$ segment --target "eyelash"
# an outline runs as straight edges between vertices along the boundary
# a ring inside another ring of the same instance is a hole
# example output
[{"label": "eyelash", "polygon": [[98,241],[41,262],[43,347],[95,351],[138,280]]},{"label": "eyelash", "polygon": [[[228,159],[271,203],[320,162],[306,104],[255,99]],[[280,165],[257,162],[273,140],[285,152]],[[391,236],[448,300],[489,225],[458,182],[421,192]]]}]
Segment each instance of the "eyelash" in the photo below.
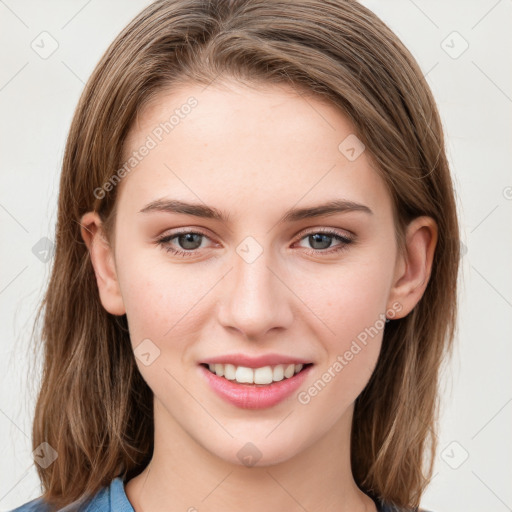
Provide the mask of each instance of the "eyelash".
[{"label": "eyelash", "polygon": [[[314,231],[309,232],[302,236],[299,240],[300,241],[309,236],[317,234],[321,234],[329,236],[337,240],[342,243],[333,248],[323,250],[315,249],[305,249],[305,251],[308,255],[331,254],[335,254],[340,253],[348,248],[348,245],[354,242],[354,239],[346,236],[343,236],[336,232],[328,230],[319,229]],[[194,231],[184,230],[159,238],[156,243],[170,254],[171,252],[174,256],[185,257],[193,256],[197,253],[198,249],[191,250],[187,251],[179,249],[175,249],[170,246],[169,242],[180,235],[189,234],[194,234],[209,238],[206,234],[199,231]]]}]

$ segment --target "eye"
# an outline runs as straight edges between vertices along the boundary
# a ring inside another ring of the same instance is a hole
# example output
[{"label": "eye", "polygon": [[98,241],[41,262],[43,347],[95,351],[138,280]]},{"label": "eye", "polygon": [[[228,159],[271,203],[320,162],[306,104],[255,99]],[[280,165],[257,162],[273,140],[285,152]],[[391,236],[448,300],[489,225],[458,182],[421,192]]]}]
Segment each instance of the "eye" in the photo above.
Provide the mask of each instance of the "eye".
[{"label": "eye", "polygon": [[[312,249],[305,248],[307,254],[311,254],[315,255],[320,254],[328,254],[337,253],[347,249],[348,244],[353,243],[354,239],[331,230],[316,230],[318,231],[311,232],[305,236],[304,236],[299,240],[306,240],[312,247]],[[339,243],[329,250],[324,250],[330,248],[334,238]]]},{"label": "eye", "polygon": [[[203,239],[208,238],[204,233],[191,231],[184,231],[167,235],[157,240],[157,243],[168,252],[181,257],[193,256],[201,246]],[[172,245],[171,241],[177,238],[176,242],[178,247]]]}]

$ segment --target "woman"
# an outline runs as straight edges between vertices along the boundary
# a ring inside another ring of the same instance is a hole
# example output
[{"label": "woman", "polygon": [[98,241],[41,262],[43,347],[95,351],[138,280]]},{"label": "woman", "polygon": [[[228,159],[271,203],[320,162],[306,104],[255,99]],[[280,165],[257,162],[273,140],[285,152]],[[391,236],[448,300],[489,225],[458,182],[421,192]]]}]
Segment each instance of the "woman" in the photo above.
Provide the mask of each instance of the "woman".
[{"label": "woman", "polygon": [[417,63],[392,31],[370,11],[353,0],[241,1],[158,0],[142,11],[111,44],[86,85],[71,126],[62,169],[55,262],[47,294],[42,305],[45,363],[33,428],[33,446],[41,455],[37,467],[44,495],[16,510],[186,510],[248,510],[369,511],[416,510],[432,472],[439,367],[451,347],[455,328],[459,237],[455,203],[438,110]]}]

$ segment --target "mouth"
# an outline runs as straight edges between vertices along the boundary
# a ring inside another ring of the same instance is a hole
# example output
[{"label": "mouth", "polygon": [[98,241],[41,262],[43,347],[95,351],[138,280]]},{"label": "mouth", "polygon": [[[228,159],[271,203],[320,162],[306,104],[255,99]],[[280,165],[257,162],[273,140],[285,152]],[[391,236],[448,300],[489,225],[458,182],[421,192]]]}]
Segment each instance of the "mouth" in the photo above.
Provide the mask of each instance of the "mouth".
[{"label": "mouth", "polygon": [[212,374],[238,385],[249,387],[270,387],[279,382],[291,379],[299,374],[307,371],[315,363],[295,364],[287,364],[269,365],[257,368],[253,368],[228,364],[214,363],[216,364],[199,363]]},{"label": "mouth", "polygon": [[249,362],[253,367],[235,366],[234,364],[213,362],[198,364],[199,376],[207,386],[222,399],[228,403],[241,409],[266,409],[274,407],[290,398],[305,383],[315,363],[299,362],[295,360],[292,364],[289,357],[287,363],[263,366],[257,366],[254,360]]}]

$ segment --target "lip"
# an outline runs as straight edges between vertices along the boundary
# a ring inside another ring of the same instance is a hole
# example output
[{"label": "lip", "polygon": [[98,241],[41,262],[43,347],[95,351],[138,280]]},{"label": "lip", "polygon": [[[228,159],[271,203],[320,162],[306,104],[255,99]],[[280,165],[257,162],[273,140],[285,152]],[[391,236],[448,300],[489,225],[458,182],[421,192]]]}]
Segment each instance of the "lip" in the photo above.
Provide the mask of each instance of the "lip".
[{"label": "lip", "polygon": [[273,366],[281,364],[309,364],[313,361],[295,357],[273,353],[263,355],[254,357],[239,353],[235,353],[206,359],[200,362],[206,364],[232,364],[236,366],[242,366],[253,369],[268,366]]},{"label": "lip", "polygon": [[234,381],[230,381],[213,373],[205,366],[199,364],[199,370],[201,376],[215,393],[223,399],[231,404],[243,409],[262,409],[274,406],[286,399],[302,385],[314,364],[310,364],[297,373],[293,377],[266,385],[241,384]]}]

